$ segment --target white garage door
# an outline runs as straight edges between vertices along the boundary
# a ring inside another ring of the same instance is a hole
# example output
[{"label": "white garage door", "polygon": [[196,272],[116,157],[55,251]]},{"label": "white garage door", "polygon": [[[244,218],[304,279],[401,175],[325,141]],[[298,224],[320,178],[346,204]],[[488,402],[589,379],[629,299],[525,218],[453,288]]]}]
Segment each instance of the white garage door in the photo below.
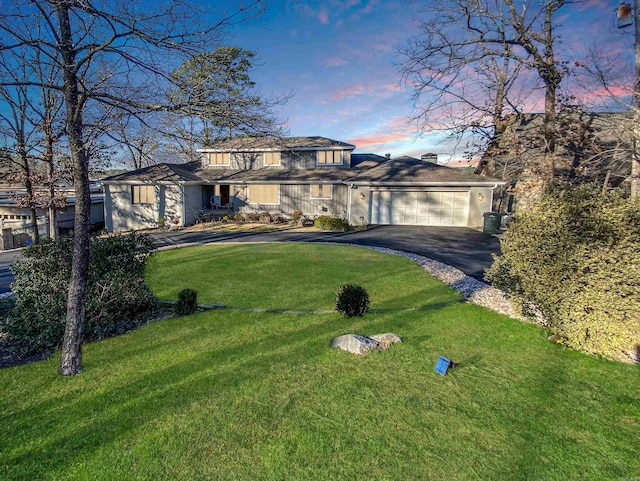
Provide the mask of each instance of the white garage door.
[{"label": "white garage door", "polygon": [[428,192],[406,191],[379,191],[372,194],[372,208],[371,223],[378,224],[415,225],[461,226],[467,226],[469,199],[469,192]]}]

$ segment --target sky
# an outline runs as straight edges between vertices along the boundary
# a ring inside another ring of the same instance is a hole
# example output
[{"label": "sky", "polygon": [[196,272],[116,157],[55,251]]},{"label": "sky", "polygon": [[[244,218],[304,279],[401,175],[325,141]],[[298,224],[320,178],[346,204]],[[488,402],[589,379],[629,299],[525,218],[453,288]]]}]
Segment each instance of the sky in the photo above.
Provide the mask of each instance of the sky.
[{"label": "sky", "polygon": [[[263,96],[293,93],[292,98],[277,110],[278,117],[284,121],[291,136],[322,136],[354,144],[358,153],[367,153],[419,156],[428,152],[439,153],[439,162],[454,164],[463,157],[464,145],[456,145],[442,132],[416,132],[415,124],[409,121],[413,112],[412,89],[402,85],[398,64],[402,61],[397,51],[409,38],[417,33],[417,2],[386,0],[281,0],[270,3],[264,15],[248,23],[243,23],[232,28],[227,43],[257,52],[259,65],[251,72]],[[559,40],[557,48],[571,62],[579,59],[588,46],[605,45],[609,52],[616,52],[631,65],[633,60],[633,28],[622,31],[615,27],[615,9],[619,2],[587,0],[564,6],[557,14]],[[528,111],[542,111],[541,97],[532,95]],[[595,96],[599,93],[592,90],[586,94]],[[569,79],[564,83],[569,86],[574,79]]]}]

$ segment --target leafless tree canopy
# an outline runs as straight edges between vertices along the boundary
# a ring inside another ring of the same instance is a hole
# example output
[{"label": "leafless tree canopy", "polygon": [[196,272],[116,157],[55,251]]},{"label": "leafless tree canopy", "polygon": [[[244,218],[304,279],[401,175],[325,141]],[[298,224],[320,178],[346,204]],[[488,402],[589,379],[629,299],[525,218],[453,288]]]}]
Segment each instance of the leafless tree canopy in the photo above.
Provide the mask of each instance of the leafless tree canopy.
[{"label": "leafless tree canopy", "polygon": [[[187,59],[200,52],[213,49],[222,39],[224,27],[260,13],[264,5],[258,0],[238,4],[228,3],[219,12],[208,12],[184,0],[158,0],[152,4],[122,0],[4,0],[0,20],[0,66],[4,71],[13,67],[13,56],[24,56],[26,65],[42,65],[55,74],[46,80],[33,74],[19,80],[2,77],[0,86],[9,87],[21,86],[60,92],[64,98],[65,114],[65,134],[71,161],[76,198],[72,271],[68,295],[66,327],[60,365],[60,374],[71,375],[81,372],[81,348],[84,317],[84,298],[87,284],[89,259],[89,162],[93,146],[116,116],[178,110],[188,106],[166,102],[166,92],[172,80],[171,72]],[[205,23],[215,17],[214,23]]]}]

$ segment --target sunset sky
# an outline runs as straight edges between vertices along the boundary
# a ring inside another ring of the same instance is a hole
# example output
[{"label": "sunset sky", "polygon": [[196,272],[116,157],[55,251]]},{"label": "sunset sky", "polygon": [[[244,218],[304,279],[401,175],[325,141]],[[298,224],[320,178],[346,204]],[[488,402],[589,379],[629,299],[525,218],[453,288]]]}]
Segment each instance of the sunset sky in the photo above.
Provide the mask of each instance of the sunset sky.
[{"label": "sunset sky", "polygon": [[[427,133],[419,137],[409,120],[413,107],[410,89],[401,85],[397,64],[401,61],[396,51],[411,36],[416,34],[416,2],[377,0],[341,0],[301,1],[282,0],[271,3],[265,15],[249,23],[235,27],[228,43],[258,52],[260,64],[252,74],[263,95],[294,93],[293,98],[279,110],[280,118],[286,119],[290,135],[320,135],[355,144],[358,152],[418,156],[426,152],[438,152],[441,161],[461,158],[464,145],[454,151],[454,145],[441,133]],[[604,44],[608,52],[616,52],[633,66],[633,29],[619,30],[615,27],[615,9],[619,2],[588,0],[566,5],[555,15],[560,27],[557,31],[562,36],[556,48],[564,60],[581,60],[587,47]],[[542,105],[533,95],[530,100],[529,111],[541,111]],[[564,84],[569,88],[577,79],[570,79]]]}]

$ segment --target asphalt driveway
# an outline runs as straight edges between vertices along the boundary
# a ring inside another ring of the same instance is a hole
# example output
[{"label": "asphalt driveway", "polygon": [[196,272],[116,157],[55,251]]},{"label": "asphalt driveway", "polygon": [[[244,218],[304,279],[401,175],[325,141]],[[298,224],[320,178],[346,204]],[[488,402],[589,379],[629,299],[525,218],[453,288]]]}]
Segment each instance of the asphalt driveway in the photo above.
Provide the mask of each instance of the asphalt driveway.
[{"label": "asphalt driveway", "polygon": [[[178,231],[172,232],[164,231],[151,234],[158,246],[178,245],[184,243],[235,242],[330,242],[383,247],[419,254],[453,266],[482,281],[484,270],[492,264],[492,253],[500,254],[500,244],[497,238],[469,228],[449,227],[395,226],[369,226],[365,231],[341,233],[317,232],[303,232],[287,229],[257,233],[243,232],[186,232]],[[9,267],[16,257],[16,251],[4,253],[0,252],[0,293],[8,291],[12,278]]]},{"label": "asphalt driveway", "polygon": [[451,227],[389,226],[369,226],[365,231],[340,233],[320,232],[302,232],[293,230],[283,230],[258,233],[236,232],[238,233],[225,232],[201,233],[161,232],[152,234],[158,246],[162,246],[187,242],[305,242],[326,242],[347,243],[389,248],[419,254],[456,267],[470,276],[482,280],[484,270],[492,264],[492,253],[500,254],[500,244],[497,238],[469,228]]}]

